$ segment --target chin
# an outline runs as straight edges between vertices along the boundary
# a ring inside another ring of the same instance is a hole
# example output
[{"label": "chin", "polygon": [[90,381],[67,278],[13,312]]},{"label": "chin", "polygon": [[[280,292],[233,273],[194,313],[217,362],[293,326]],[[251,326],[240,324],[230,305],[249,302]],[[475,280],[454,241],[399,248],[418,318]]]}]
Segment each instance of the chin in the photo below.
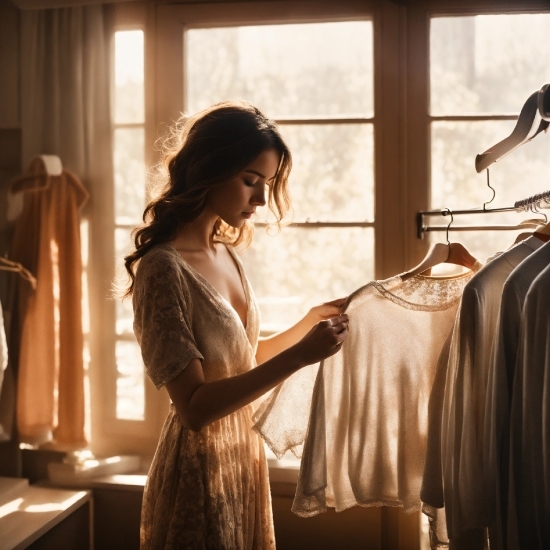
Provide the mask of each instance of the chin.
[{"label": "chin", "polygon": [[240,219],[238,220],[228,221],[224,220],[225,223],[229,226],[235,229],[240,229],[244,226],[245,226],[248,220],[244,219]]}]

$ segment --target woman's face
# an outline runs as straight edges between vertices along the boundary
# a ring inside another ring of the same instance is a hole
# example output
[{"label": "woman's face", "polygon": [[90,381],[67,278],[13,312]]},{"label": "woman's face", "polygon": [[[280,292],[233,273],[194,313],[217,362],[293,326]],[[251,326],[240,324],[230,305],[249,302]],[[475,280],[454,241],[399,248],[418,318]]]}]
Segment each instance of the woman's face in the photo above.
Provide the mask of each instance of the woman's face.
[{"label": "woman's face", "polygon": [[266,205],[266,187],[275,179],[280,160],[280,154],[272,148],[264,151],[241,172],[232,179],[209,193],[206,202],[206,210],[219,217],[226,223],[232,227],[239,228],[255,213],[256,208]]}]

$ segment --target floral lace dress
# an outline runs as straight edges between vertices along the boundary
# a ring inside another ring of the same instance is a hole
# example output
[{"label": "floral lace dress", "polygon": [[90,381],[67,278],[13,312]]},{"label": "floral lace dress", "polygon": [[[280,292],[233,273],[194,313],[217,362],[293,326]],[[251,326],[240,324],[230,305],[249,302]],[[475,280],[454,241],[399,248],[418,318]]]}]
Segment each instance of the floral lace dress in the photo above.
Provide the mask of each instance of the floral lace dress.
[{"label": "floral lace dress", "polygon": [[[173,405],[171,405],[150,470],[144,494],[141,523],[141,548],[149,550],[176,549],[240,550],[249,549],[275,549],[267,464],[261,439],[252,429],[253,405],[248,405],[196,432],[184,426]],[[156,246],[141,259],[137,269],[133,302],[135,316],[134,330],[140,346],[147,373],[158,389],[177,376],[194,357],[201,360],[205,377],[208,382],[236,375],[255,367],[255,354],[259,331],[259,312],[241,263],[233,251],[228,247],[238,267],[246,296],[248,308],[246,328],[230,304],[196,271],[184,261],[174,248],[167,244]]]}]

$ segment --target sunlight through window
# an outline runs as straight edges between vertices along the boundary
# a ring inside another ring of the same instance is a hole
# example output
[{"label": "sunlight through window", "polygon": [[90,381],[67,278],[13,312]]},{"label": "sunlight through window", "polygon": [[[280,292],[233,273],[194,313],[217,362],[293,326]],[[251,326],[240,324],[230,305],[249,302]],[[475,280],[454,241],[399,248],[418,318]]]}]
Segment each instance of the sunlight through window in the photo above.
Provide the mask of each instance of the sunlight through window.
[{"label": "sunlight through window", "polygon": [[[117,275],[125,281],[123,258],[131,249],[130,233],[133,227],[139,223],[145,206],[145,151],[144,54],[144,33],[140,29],[129,31],[120,31],[115,34],[115,90],[114,113],[114,168],[115,190],[115,242]],[[144,369],[139,349],[132,330],[133,315],[129,299],[123,302],[119,300],[117,304],[116,332],[117,336],[116,351],[117,378],[116,383],[116,415],[118,419],[131,420],[143,420],[145,403],[144,384]]]}]

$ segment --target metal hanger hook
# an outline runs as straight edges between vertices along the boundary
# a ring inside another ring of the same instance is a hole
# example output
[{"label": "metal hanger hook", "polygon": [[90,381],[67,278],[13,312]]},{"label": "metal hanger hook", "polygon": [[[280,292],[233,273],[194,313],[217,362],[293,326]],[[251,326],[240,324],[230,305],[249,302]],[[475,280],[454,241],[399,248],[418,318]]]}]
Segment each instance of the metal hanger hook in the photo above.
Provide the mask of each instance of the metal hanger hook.
[{"label": "metal hanger hook", "polygon": [[486,205],[489,204],[495,199],[496,195],[496,191],[490,184],[489,168],[486,169],[487,177],[487,187],[492,190],[493,194],[492,198],[488,201],[483,204],[483,209],[485,212],[486,208]]},{"label": "metal hanger hook", "polygon": [[548,223],[548,219],[546,213],[540,210],[541,206],[541,199],[537,200],[535,200],[532,205],[532,212],[543,216],[543,223],[546,224]]},{"label": "metal hanger hook", "polygon": [[443,217],[444,216],[449,215],[451,219],[447,226],[446,231],[446,235],[447,245],[450,245],[449,235],[449,231],[452,224],[454,220],[452,211],[448,208],[444,208],[442,212]]}]

